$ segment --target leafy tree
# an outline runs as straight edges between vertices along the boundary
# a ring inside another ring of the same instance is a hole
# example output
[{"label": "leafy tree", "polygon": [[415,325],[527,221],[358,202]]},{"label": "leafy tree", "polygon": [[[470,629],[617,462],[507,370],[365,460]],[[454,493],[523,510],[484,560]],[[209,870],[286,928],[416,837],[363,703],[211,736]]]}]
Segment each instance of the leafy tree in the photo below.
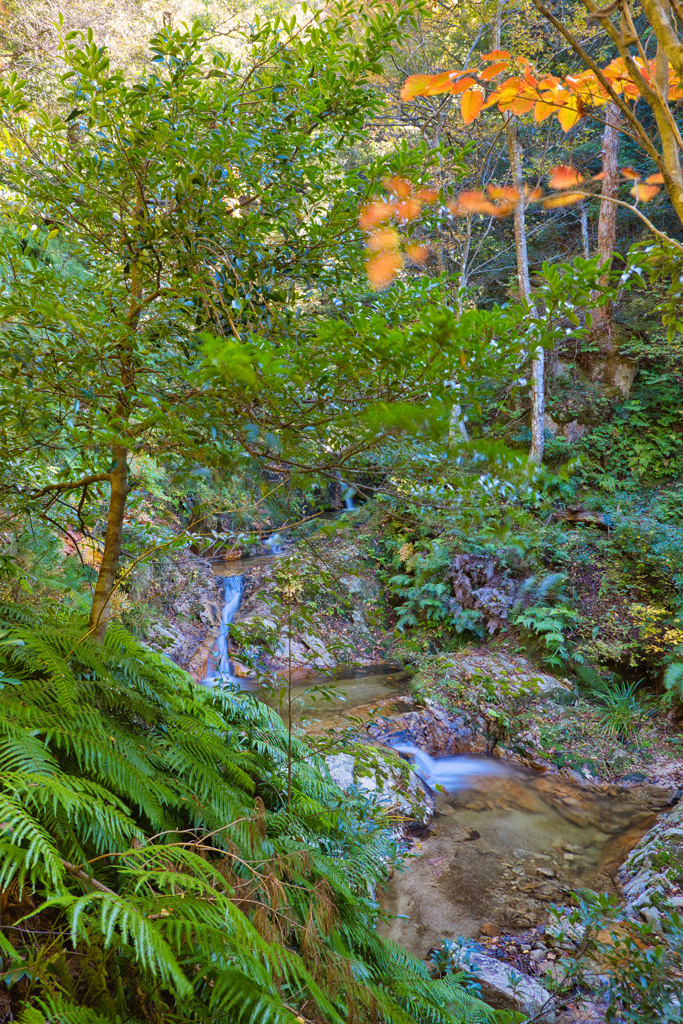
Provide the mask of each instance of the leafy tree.
[{"label": "leafy tree", "polygon": [[[89,627],[101,639],[107,624],[110,596],[118,576],[132,453],[146,451],[177,463],[224,462],[253,453],[282,467],[275,435],[283,429],[291,443],[371,404],[423,392],[434,367],[434,347],[425,351],[407,376],[398,338],[376,340],[345,331],[343,350],[327,348],[299,315],[302,298],[323,289],[330,295],[354,274],[359,252],[353,227],[358,199],[383,173],[378,165],[366,180],[340,166],[340,151],[362,131],[379,98],[366,84],[389,40],[401,29],[402,15],[387,7],[366,16],[343,4],[325,14],[307,13],[308,22],[262,24],[249,39],[249,56],[241,63],[202,47],[200,27],[158,33],[150,43],[155,71],[130,85],[91,38],[68,32],[63,42],[63,116],[33,110],[14,74],[0,88],[9,158],[3,176],[13,228],[3,236],[3,405],[6,413],[5,490],[25,503],[81,495],[72,515],[83,513],[89,488],[110,485],[104,548]],[[26,459],[41,451],[50,459],[32,479]],[[414,168],[430,156],[418,150],[401,158]],[[367,425],[361,444],[376,440],[379,420]],[[321,412],[334,380],[336,399]],[[296,465],[310,465],[310,445]]]}]

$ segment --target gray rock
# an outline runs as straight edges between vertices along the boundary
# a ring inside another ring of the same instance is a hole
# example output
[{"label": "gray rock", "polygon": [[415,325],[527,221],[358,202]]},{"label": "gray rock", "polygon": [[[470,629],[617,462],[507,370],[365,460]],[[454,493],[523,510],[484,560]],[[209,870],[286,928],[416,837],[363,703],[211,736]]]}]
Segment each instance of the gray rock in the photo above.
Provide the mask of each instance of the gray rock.
[{"label": "gray rock", "polygon": [[463,949],[455,954],[456,965],[474,972],[481,986],[482,996],[486,1002],[494,1008],[515,1010],[535,1017],[545,1011],[550,1014],[553,1002],[550,993],[536,980],[515,970],[510,966],[491,956],[472,949]]},{"label": "gray rock", "polygon": [[378,779],[378,772],[365,766],[356,773],[355,764],[356,760],[351,754],[336,754],[325,757],[328,768],[333,779],[341,789],[348,791],[355,785],[368,794],[372,794],[377,802],[386,808],[395,807],[406,819],[427,825],[433,817],[435,802],[433,793],[416,772],[411,770],[407,786],[404,774],[379,755],[375,755],[381,767],[379,774],[387,778]]}]

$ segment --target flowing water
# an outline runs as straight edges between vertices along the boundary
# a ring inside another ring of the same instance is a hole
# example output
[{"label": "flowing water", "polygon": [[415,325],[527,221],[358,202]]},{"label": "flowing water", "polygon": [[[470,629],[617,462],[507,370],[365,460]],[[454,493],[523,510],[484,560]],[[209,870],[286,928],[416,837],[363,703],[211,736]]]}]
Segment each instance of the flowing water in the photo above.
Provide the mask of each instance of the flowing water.
[{"label": "flowing water", "polygon": [[234,680],[235,673],[229,654],[229,634],[230,626],[239,607],[242,597],[244,581],[242,575],[233,574],[224,576],[224,598],[219,632],[207,662],[205,678],[201,681],[205,685],[216,685],[225,680]]},{"label": "flowing water", "polygon": [[431,758],[421,750],[402,748],[428,782],[447,791],[437,794],[436,814],[426,837],[418,844],[403,870],[396,872],[387,887],[382,906],[399,917],[384,927],[384,933],[420,957],[444,938],[477,937],[484,922],[513,933],[546,922],[551,903],[566,904],[570,890],[582,887],[615,893],[615,873],[629,851],[654,820],[654,811],[666,804],[666,794],[649,786],[627,791],[612,787],[581,787],[554,774],[541,774],[512,766],[499,760],[466,756]]}]

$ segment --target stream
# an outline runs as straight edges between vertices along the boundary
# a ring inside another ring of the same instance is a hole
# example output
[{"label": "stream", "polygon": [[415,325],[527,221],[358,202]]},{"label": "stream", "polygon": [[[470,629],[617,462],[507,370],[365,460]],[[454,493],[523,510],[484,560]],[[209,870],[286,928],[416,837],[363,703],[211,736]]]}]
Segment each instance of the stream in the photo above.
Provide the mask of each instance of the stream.
[{"label": "stream", "polygon": [[[566,904],[570,890],[584,888],[616,893],[616,871],[668,801],[666,791],[652,787],[582,786],[555,773],[531,771],[501,759],[467,755],[433,757],[420,747],[396,740],[395,750],[414,764],[416,771],[436,794],[435,816],[405,863],[388,884],[381,903],[395,918],[380,930],[421,958],[443,939],[479,937],[482,926],[513,932],[546,923],[551,904]],[[300,676],[293,689],[295,721],[313,735],[349,725],[351,716],[369,717],[373,713],[386,717],[416,708],[409,694],[409,673],[385,664],[366,668],[339,666],[333,674]],[[219,633],[207,666],[204,686],[236,681],[228,649],[229,627],[240,605],[246,568],[270,562],[272,554],[222,563],[213,570],[224,577],[224,602]],[[239,679],[241,689],[257,689],[254,679]]]}]

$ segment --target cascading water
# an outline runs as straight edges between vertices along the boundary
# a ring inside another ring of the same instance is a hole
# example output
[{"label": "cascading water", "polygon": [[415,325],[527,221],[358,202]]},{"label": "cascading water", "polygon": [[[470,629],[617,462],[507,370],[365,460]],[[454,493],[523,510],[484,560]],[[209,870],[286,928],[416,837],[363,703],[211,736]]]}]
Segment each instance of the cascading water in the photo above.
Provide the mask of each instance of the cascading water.
[{"label": "cascading water", "polygon": [[465,787],[470,779],[488,776],[503,776],[511,774],[508,766],[498,761],[463,755],[433,758],[420,748],[408,744],[392,745],[398,754],[407,754],[412,757],[416,771],[433,790],[438,786],[448,793],[456,793]]},{"label": "cascading water", "polygon": [[276,532],[267,538],[264,542],[264,547],[268,549],[270,553],[274,555],[283,553],[283,549],[280,542],[281,542],[282,538],[280,534]]},{"label": "cascading water", "polygon": [[244,578],[241,574],[224,577],[224,601],[219,632],[215,645],[208,660],[206,674],[202,681],[204,685],[214,686],[226,681],[233,682],[235,677],[234,668],[229,656],[228,642],[230,626],[240,605],[244,587]]}]

